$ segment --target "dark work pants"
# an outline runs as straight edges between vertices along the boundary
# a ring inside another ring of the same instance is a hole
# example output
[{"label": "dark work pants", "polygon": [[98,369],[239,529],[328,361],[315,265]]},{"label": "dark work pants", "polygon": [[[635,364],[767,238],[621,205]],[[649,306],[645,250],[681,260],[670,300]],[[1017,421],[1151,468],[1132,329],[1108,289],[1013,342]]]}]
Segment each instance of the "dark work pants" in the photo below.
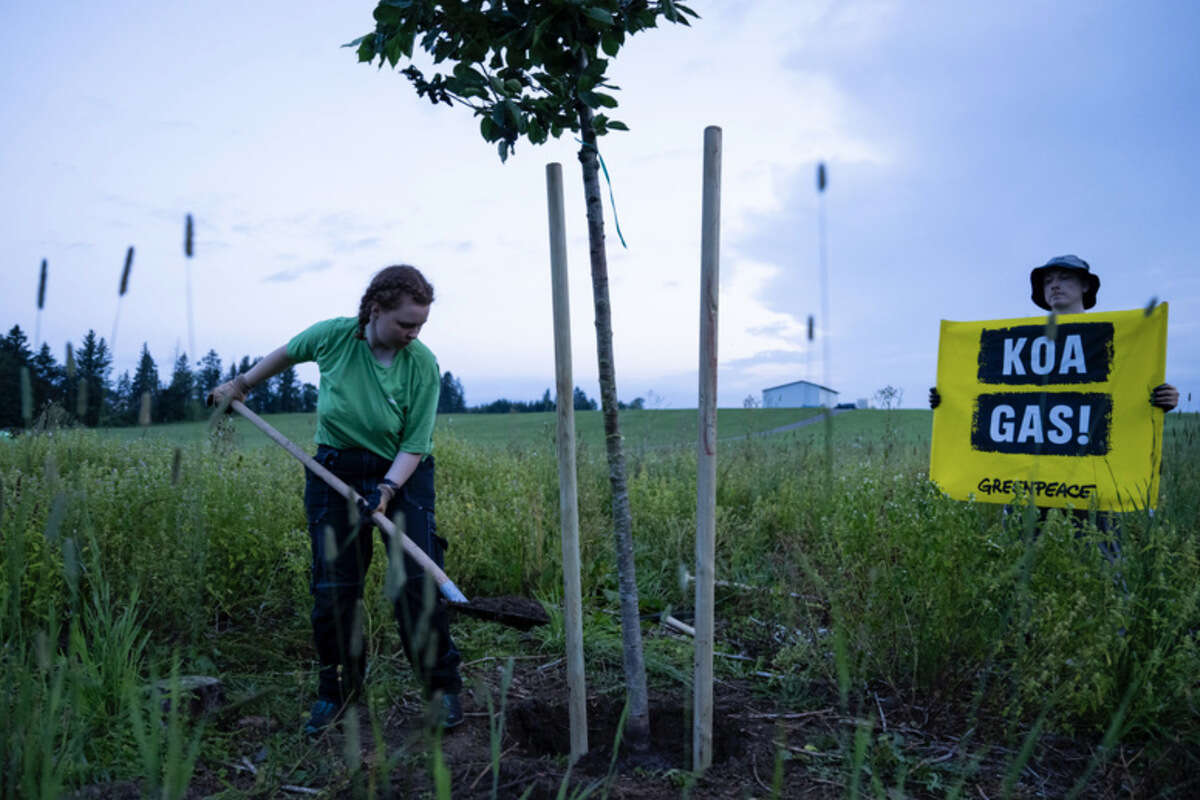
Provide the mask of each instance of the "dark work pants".
[{"label": "dark work pants", "polygon": [[[375,534],[369,521],[355,525],[349,503],[315,474],[306,470],[305,502],[312,548],[311,592],[314,600],[312,623],[319,664],[318,697],[340,703],[352,698],[361,688],[366,672],[366,644],[363,640],[361,604],[365,577],[371,562]],[[402,555],[402,569],[389,568],[386,585],[393,594],[393,607],[403,646],[417,678],[427,691],[460,692],[461,684],[458,668],[461,658],[451,639],[445,606],[440,603],[435,581],[409,556]],[[386,515],[441,567],[444,563],[445,540],[436,535],[433,456],[426,457],[390,504]],[[366,450],[319,447],[315,459],[365,497],[370,496],[392,463]],[[401,561],[402,548],[381,531],[390,563]]]}]

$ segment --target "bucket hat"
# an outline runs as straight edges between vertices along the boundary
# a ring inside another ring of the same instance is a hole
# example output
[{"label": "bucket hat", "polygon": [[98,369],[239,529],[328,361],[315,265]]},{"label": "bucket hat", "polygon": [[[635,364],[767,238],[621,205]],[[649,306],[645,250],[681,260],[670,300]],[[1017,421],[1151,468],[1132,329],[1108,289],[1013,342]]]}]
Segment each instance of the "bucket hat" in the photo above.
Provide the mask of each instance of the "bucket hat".
[{"label": "bucket hat", "polygon": [[1063,269],[1075,273],[1083,283],[1084,287],[1082,302],[1085,309],[1091,309],[1095,304],[1100,282],[1098,276],[1090,272],[1090,266],[1086,261],[1074,255],[1063,255],[1052,258],[1044,265],[1035,268],[1030,272],[1031,298],[1036,305],[1046,310],[1052,310],[1045,300],[1044,275],[1049,269]]}]

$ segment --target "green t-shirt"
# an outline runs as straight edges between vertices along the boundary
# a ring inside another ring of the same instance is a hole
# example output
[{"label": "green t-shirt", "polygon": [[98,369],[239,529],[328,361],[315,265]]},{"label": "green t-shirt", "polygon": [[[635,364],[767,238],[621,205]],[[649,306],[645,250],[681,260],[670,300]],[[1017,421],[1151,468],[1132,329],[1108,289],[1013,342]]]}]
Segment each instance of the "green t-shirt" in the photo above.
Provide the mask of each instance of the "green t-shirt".
[{"label": "green t-shirt", "polygon": [[390,460],[401,451],[422,454],[432,453],[432,437],[440,388],[440,373],[435,355],[417,339],[396,354],[391,365],[386,367],[376,360],[367,342],[356,337],[357,317],[343,317],[316,323],[290,340],[285,351],[294,362],[316,361],[320,372],[316,443],[339,448],[364,448]]}]

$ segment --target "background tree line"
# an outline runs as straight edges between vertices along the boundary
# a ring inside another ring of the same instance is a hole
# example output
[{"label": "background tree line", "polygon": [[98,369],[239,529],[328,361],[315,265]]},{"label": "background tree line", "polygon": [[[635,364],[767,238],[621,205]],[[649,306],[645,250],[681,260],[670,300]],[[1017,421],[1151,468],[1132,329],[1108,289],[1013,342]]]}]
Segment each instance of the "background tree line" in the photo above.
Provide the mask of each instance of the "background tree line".
[{"label": "background tree line", "polygon": [[[501,398],[488,403],[469,407],[465,403],[463,386],[460,380],[448,371],[442,374],[438,413],[518,413],[556,411],[556,403],[550,389],[546,389],[540,400],[531,401],[517,401]],[[598,404],[576,385],[573,394],[573,406],[575,410],[598,410]],[[639,397],[630,403],[618,402],[619,409],[641,409],[645,407],[645,400]]]},{"label": "background tree line", "polygon": [[[188,421],[205,418],[204,398],[215,386],[248,370],[260,359],[245,356],[224,368],[220,356],[212,349],[195,364],[182,352],[175,357],[169,377],[163,377],[145,342],[134,374],[126,371],[113,381],[112,355],[106,340],[89,329],[78,345],[68,343],[65,362],[60,364],[46,343],[35,354],[24,331],[15,324],[0,341],[0,429],[24,427],[26,403],[32,420],[52,407],[59,407],[70,417],[88,427]],[[318,390],[314,384],[300,381],[294,366],[252,389],[246,404],[257,413],[316,412]],[[555,399],[549,387],[538,401],[516,401],[503,398],[470,407],[466,406],[462,382],[449,371],[442,373],[438,413],[518,413],[555,411]],[[572,399],[575,410],[597,410],[599,404],[576,386]],[[646,401],[639,397],[630,403],[619,402],[619,408],[643,409]],[[22,371],[27,369],[28,385],[23,387]]]},{"label": "background tree line", "polygon": [[[158,366],[144,343],[135,373],[124,372],[114,382],[112,376],[112,355],[106,340],[90,329],[78,345],[68,344],[65,362],[60,364],[46,343],[34,354],[20,326],[13,326],[0,341],[0,428],[24,427],[26,403],[33,418],[55,405],[87,427],[198,420],[205,417],[204,398],[213,387],[250,368],[258,360],[243,356],[240,362],[231,361],[226,371],[218,354],[212,350],[194,364],[182,352],[175,357],[168,379],[161,378]],[[293,366],[250,392],[246,405],[259,413],[316,411],[317,386],[301,382]],[[28,369],[28,384],[23,386],[22,369]]]}]

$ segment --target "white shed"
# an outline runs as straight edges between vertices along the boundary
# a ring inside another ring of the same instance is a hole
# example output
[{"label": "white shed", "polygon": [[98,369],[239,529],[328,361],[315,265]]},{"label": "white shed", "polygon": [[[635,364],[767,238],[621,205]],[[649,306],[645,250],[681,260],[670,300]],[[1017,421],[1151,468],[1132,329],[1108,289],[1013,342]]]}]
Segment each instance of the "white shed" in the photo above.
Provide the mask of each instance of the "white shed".
[{"label": "white shed", "polygon": [[838,392],[806,380],[801,380],[762,390],[762,408],[828,407],[836,406]]}]

